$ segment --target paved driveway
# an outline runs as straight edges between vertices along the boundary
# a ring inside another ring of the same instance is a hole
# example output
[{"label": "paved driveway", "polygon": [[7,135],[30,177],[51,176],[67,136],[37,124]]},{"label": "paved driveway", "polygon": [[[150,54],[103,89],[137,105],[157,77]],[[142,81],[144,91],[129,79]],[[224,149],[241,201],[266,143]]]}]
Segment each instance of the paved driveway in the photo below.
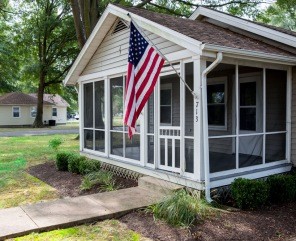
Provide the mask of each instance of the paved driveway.
[{"label": "paved driveway", "polygon": [[64,134],[78,134],[79,132],[78,128],[76,129],[60,129],[56,130],[48,129],[28,130],[20,130],[8,132],[0,132],[0,137],[7,137],[26,136],[32,136],[45,135]]}]

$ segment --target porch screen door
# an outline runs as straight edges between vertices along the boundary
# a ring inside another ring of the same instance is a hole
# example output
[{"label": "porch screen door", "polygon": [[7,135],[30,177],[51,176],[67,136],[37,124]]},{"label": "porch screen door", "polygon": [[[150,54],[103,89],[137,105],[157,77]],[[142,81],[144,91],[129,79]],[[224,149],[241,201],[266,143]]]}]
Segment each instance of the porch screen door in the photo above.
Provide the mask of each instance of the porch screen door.
[{"label": "porch screen door", "polygon": [[158,165],[159,169],[161,169],[173,172],[180,172],[180,148],[181,144],[180,141],[181,137],[180,114],[180,82],[179,78],[175,73],[170,75],[162,76],[160,78],[159,98],[158,99],[159,113],[158,138],[159,147],[158,158]]}]

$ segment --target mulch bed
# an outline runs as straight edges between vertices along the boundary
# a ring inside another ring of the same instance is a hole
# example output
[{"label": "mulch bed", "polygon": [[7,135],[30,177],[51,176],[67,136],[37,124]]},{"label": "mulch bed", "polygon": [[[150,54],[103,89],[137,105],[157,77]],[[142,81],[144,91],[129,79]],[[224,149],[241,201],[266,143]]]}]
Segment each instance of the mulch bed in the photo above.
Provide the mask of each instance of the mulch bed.
[{"label": "mulch bed", "polygon": [[[55,188],[59,193],[61,197],[73,197],[101,192],[100,187],[96,186],[89,190],[83,190],[85,191],[80,190],[80,186],[82,181],[83,176],[78,174],[74,174],[69,172],[59,171],[57,169],[54,162],[46,162],[46,163],[34,166],[28,169],[28,173],[36,177],[51,186]],[[114,175],[116,185],[119,189],[132,187],[137,186],[137,182],[132,180],[125,179]]]},{"label": "mulch bed", "polygon": [[220,212],[201,223],[193,226],[188,229],[182,228],[174,228],[160,221],[154,221],[152,214],[142,211],[138,211],[128,214],[120,219],[120,221],[125,222],[128,228],[142,234],[142,236],[155,240],[168,241],[190,241],[194,240],[211,241],[220,241],[231,240],[235,241],[239,240],[248,241],[287,240],[293,237],[296,238],[296,203],[291,203],[281,206],[272,206],[262,210],[256,211]]},{"label": "mulch bed", "polygon": [[[126,215],[118,220],[126,224],[128,228],[137,232],[143,236],[158,241],[190,241],[194,240],[211,241],[220,241],[231,240],[236,241],[240,240],[249,241],[286,240],[296,236],[296,202],[280,206],[280,205],[267,207],[261,210],[255,211],[220,212],[204,221],[189,228],[178,228],[172,227],[163,222],[158,220],[154,220],[153,215],[142,210],[133,212]],[[58,171],[53,162],[50,162],[32,167],[28,169],[28,173],[38,178],[53,187],[57,189],[61,197],[73,197],[101,192],[99,185],[87,191],[81,191],[80,187],[82,180],[82,175],[74,174],[67,172]],[[116,184],[121,188],[125,188],[137,186],[137,182],[114,176],[116,180]]]}]

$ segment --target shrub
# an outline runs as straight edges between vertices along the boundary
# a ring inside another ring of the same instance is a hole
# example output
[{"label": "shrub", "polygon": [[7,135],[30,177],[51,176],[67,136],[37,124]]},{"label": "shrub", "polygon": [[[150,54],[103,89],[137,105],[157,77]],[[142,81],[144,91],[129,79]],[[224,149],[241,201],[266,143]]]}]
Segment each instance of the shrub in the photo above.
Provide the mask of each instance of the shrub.
[{"label": "shrub", "polygon": [[267,178],[267,183],[269,184],[270,188],[270,201],[273,203],[287,202],[292,201],[295,199],[296,195],[296,181],[294,176],[290,175],[274,175]]},{"label": "shrub", "polygon": [[118,188],[115,183],[115,181],[112,173],[100,170],[99,171],[90,173],[85,176],[84,177],[82,183],[80,187],[83,190],[87,190],[91,189],[94,185],[100,185],[102,191],[110,191],[117,190]]},{"label": "shrub", "polygon": [[57,150],[59,146],[63,143],[63,141],[60,137],[56,137],[50,140],[49,141],[49,147],[50,147],[55,150]]},{"label": "shrub", "polygon": [[155,218],[165,220],[169,224],[175,226],[189,226],[194,223],[197,219],[201,220],[203,219],[212,212],[211,207],[203,200],[195,196],[190,195],[186,190],[179,190],[172,195],[167,198],[162,202],[152,206],[151,209],[153,213]]},{"label": "shrub", "polygon": [[68,163],[69,159],[73,154],[69,152],[59,152],[61,153],[57,153],[56,158],[56,165],[58,170],[61,171],[68,171]]},{"label": "shrub", "polygon": [[267,202],[269,195],[269,186],[265,181],[261,180],[252,180],[241,178],[237,178],[231,185],[231,194],[237,206],[242,209],[256,209],[262,206]]},{"label": "shrub", "polygon": [[79,173],[83,174],[83,175],[93,172],[99,171],[100,169],[100,162],[95,160],[88,159],[84,159],[80,161],[79,166]]},{"label": "shrub", "polygon": [[80,173],[79,171],[80,163],[86,159],[86,157],[81,156],[77,154],[73,154],[72,157],[71,155],[68,161],[68,169],[70,172],[79,174]]}]

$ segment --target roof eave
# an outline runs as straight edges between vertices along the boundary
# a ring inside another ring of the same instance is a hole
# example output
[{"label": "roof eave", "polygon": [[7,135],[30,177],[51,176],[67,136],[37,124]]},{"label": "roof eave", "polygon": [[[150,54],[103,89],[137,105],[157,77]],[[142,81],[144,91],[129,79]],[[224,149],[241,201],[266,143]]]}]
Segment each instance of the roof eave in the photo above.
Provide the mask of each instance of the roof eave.
[{"label": "roof eave", "polygon": [[296,64],[296,57],[292,57],[274,54],[261,52],[242,49],[233,48],[221,46],[210,44],[203,44],[202,49],[203,51],[207,51],[222,52],[225,57],[240,58],[242,57],[246,59],[253,59],[271,62],[273,63],[282,64],[293,66],[295,66]]},{"label": "roof eave", "polygon": [[271,39],[277,42],[296,48],[296,37],[293,36],[285,33],[279,32],[279,31],[268,28],[249,21],[235,17],[216,11],[214,11],[210,9],[202,7],[198,7],[195,11],[189,18],[190,19],[195,20],[201,17],[202,16],[215,20],[234,27],[247,31],[266,38]]}]

